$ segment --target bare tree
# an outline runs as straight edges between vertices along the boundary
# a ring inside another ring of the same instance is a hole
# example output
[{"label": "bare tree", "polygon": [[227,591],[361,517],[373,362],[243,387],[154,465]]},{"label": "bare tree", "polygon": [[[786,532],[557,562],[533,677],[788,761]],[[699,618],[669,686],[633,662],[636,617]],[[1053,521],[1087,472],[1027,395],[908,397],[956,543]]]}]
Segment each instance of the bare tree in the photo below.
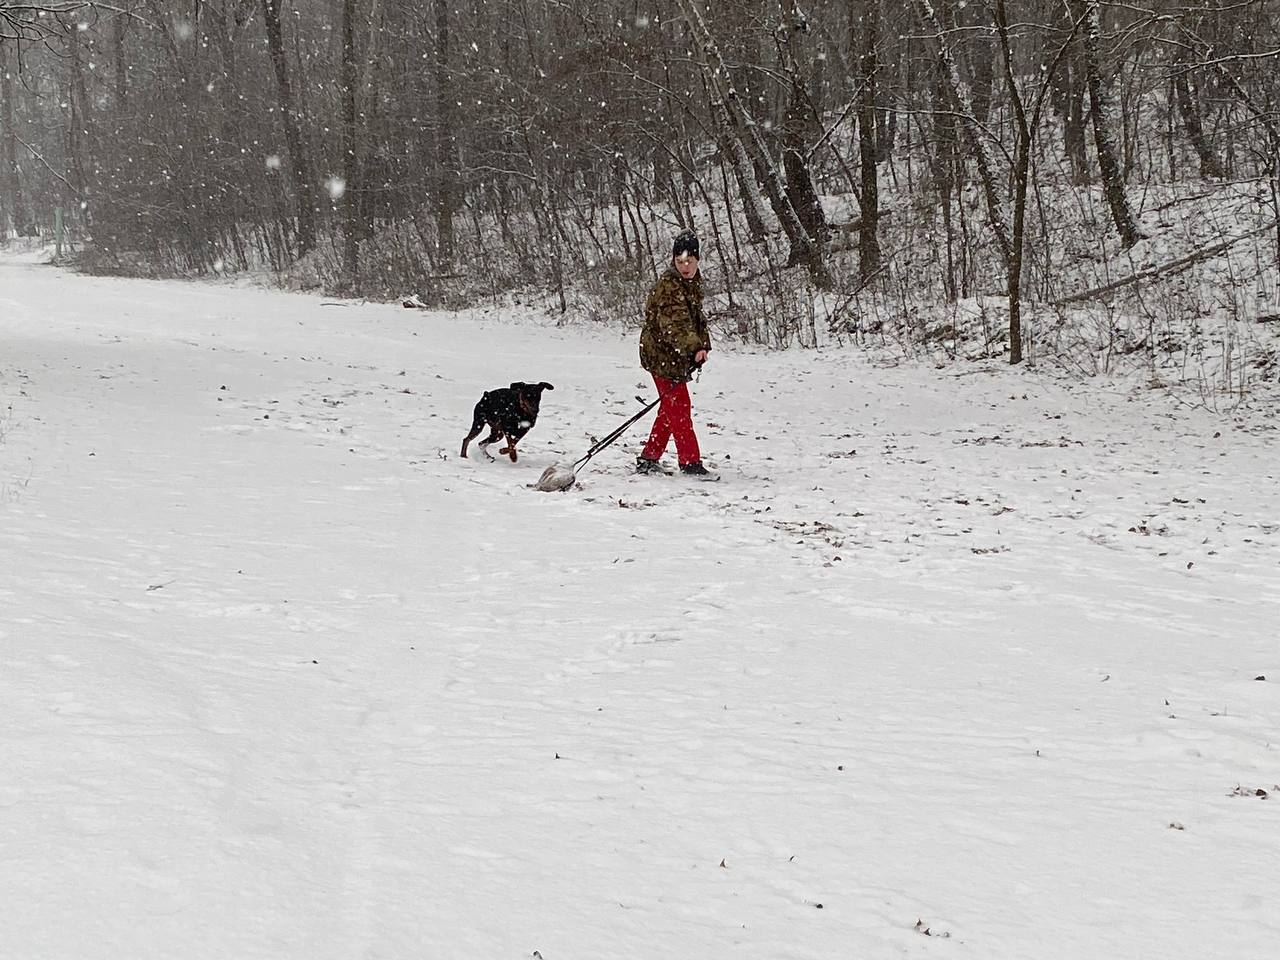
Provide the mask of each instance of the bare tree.
[{"label": "bare tree", "polygon": [[1201,115],[1200,84],[1194,76],[1200,46],[1192,39],[1197,36],[1192,12],[1184,11],[1179,19],[1176,35],[1169,41],[1175,52],[1170,66],[1172,92],[1188,138],[1199,159],[1201,176],[1210,179],[1222,179],[1225,175],[1225,171],[1204,130]]},{"label": "bare tree", "polygon": [[785,192],[781,176],[750,111],[742,102],[727,66],[712,33],[693,0],[680,0],[681,7],[702,43],[710,62],[704,66],[707,81],[725,107],[733,125],[730,134],[740,139],[753,161],[764,173],[763,179],[765,190],[792,247],[791,261],[805,263],[815,281],[822,287],[830,287],[831,280],[821,244],[809,236]]},{"label": "bare tree", "polygon": [[796,0],[783,0],[781,22],[775,33],[775,40],[788,87],[787,102],[783,117],[783,167],[786,180],[786,194],[812,243],[822,248],[828,241],[828,227],[825,214],[809,168],[807,135],[812,125],[812,119],[816,114],[808,88],[808,78],[800,61],[799,50],[805,43],[810,31],[809,20]]},{"label": "bare tree", "polygon": [[281,115],[297,199],[297,249],[300,256],[309,253],[316,244],[315,215],[316,197],[311,175],[308,153],[301,131],[291,83],[288,62],[286,57],[280,15],[281,0],[262,0],[262,8],[270,56],[277,82],[279,111]]},{"label": "bare tree", "polygon": [[[790,318],[804,294],[773,268],[777,241],[821,283],[841,275],[883,279],[866,296],[906,317],[916,296],[956,299],[996,288],[1009,297],[1011,358],[1019,359],[1032,274],[1038,288],[1085,279],[1076,259],[1101,240],[1086,207],[1070,203],[1071,184],[1091,177],[1107,191],[1106,233],[1133,219],[1134,184],[1176,181],[1174,140],[1195,147],[1203,174],[1272,183],[1274,213],[1280,210],[1280,138],[1274,134],[1280,9],[1274,0],[1194,1],[1178,7],[1085,0],[916,0],[897,6],[878,0],[469,0],[408,4],[392,0],[112,0],[106,3],[0,0],[0,35],[25,38],[4,42],[8,76],[0,76],[0,196],[8,230],[87,189],[95,212],[87,255],[123,268],[187,272],[259,264],[282,268],[302,252],[322,284],[378,297],[454,284],[476,296],[476,277],[440,264],[494,250],[483,293],[536,283],[572,305],[571,283],[624,304],[655,266],[662,233],[695,217],[737,270],[718,292],[773,305]],[[584,249],[603,267],[584,281],[558,274],[547,252]],[[826,240],[825,213],[857,204],[856,250]],[[1051,143],[1037,107],[1048,101],[1062,118],[1067,141]],[[1157,116],[1167,121],[1168,152],[1141,150]],[[786,342],[762,321],[739,329],[766,342]],[[346,191],[330,204],[318,185],[329,176]],[[1174,218],[1164,218],[1172,243],[1185,236]],[[1213,182],[1179,194],[1214,192]],[[1256,284],[1269,297],[1270,273]]]},{"label": "bare tree", "polygon": [[764,201],[760,194],[753,167],[740,138],[734,134],[732,117],[726,104],[720,99],[713,104],[713,114],[721,131],[720,141],[722,152],[726,154],[733,171],[744,209],[752,243],[764,242],[767,229]]},{"label": "bare tree", "polygon": [[343,262],[347,285],[353,291],[357,288],[359,275],[359,244],[361,228],[357,198],[359,168],[357,114],[358,78],[355,43],[356,0],[343,0],[342,11],[341,100],[341,127],[343,183],[342,194],[343,226]]},{"label": "bare tree", "polygon": [[57,41],[62,33],[63,22],[61,18],[95,6],[92,0],[6,0],[0,0],[0,42],[12,40],[33,42],[38,41]]},{"label": "bare tree", "polygon": [[994,15],[1007,92],[1013,109],[1016,139],[1015,154],[1012,170],[1014,189],[1014,211],[1010,253],[1007,271],[1007,285],[1009,316],[1010,364],[1019,364],[1022,360],[1021,292],[1025,243],[1026,204],[1031,172],[1032,151],[1039,131],[1041,114],[1058,66],[1074,42],[1081,21],[1076,21],[1068,35],[1041,76],[1031,98],[1029,113],[1027,102],[1019,88],[1016,76],[1005,0],[995,0]]},{"label": "bare tree", "polygon": [[[0,41],[0,201],[1,213],[6,213],[14,231],[19,236],[33,235],[35,231],[25,198],[18,158],[14,103],[14,74],[17,70],[11,67],[10,44]],[[4,234],[4,219],[0,216],[0,235]],[[16,61],[16,53],[11,56]]]},{"label": "bare tree", "polygon": [[878,155],[876,118],[880,5],[879,0],[860,0],[857,26],[859,34],[857,60],[858,106],[858,137],[861,175],[859,196],[861,215],[859,226],[859,273],[862,283],[867,283],[880,267],[881,255],[878,236],[879,222],[879,196],[877,162]]},{"label": "bare tree", "polygon": [[942,73],[943,86],[951,106],[963,131],[966,143],[978,169],[979,180],[985,196],[989,222],[1003,261],[1006,265],[1011,261],[1012,251],[1008,222],[1001,196],[1001,191],[987,143],[987,135],[976,118],[943,26],[930,0],[916,0],[917,8],[927,29],[932,30],[936,45],[936,53]]},{"label": "bare tree", "polygon": [[1226,176],[1220,161],[1210,145],[1202,124],[1198,97],[1193,94],[1188,77],[1190,66],[1183,62],[1178,62],[1173,69],[1172,84],[1179,112],[1189,140],[1199,159],[1201,175],[1206,178],[1220,179]]},{"label": "bare tree", "polygon": [[1101,72],[1101,31],[1099,9],[1099,0],[1068,0],[1074,5],[1075,16],[1083,22],[1082,35],[1083,56],[1090,98],[1090,113],[1095,145],[1104,192],[1116,227],[1125,248],[1131,247],[1144,237],[1138,226],[1128,200],[1124,175],[1117,156],[1109,93]]},{"label": "bare tree", "polygon": [[445,264],[454,258],[453,218],[456,200],[458,174],[456,129],[457,113],[453,106],[455,101],[450,82],[449,47],[449,0],[435,0],[435,98],[436,150],[435,199],[438,255]]},{"label": "bare tree", "polygon": [[1212,73],[1226,93],[1245,109],[1251,124],[1261,131],[1263,143],[1258,151],[1263,159],[1263,175],[1269,182],[1272,209],[1275,216],[1276,265],[1280,269],[1280,132],[1271,105],[1274,101],[1275,94],[1270,82],[1262,93],[1262,104],[1246,89],[1243,82],[1241,66],[1249,61],[1264,65],[1268,79],[1274,75],[1273,63],[1280,58],[1280,48],[1253,53],[1213,56],[1205,39],[1189,27],[1185,20],[1180,23],[1180,30],[1190,42],[1193,51],[1197,56],[1196,68]]}]

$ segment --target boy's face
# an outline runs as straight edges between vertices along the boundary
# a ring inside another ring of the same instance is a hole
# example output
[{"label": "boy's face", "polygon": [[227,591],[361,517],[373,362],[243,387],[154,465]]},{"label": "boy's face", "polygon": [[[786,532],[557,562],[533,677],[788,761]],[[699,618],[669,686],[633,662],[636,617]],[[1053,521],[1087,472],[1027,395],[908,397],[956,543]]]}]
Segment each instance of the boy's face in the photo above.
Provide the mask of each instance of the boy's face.
[{"label": "boy's face", "polygon": [[687,280],[691,279],[696,275],[699,265],[699,258],[683,251],[680,255],[674,258],[674,263],[679,274],[683,278]]}]

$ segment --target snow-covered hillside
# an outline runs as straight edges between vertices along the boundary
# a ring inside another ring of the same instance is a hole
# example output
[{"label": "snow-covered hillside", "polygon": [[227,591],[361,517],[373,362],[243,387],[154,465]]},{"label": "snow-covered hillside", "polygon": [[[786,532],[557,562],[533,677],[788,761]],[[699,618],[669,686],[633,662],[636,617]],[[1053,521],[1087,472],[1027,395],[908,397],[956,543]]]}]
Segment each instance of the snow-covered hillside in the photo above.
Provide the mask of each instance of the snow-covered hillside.
[{"label": "snow-covered hillside", "polygon": [[[569,462],[650,398],[630,335],[570,328],[513,312],[431,313],[222,286],[81,277],[14,259],[0,263],[0,664],[0,956],[20,958],[380,958],[967,957],[1051,960],[1270,956],[1280,932],[1273,893],[1280,880],[1280,446],[1275,420],[1248,410],[1216,414],[1119,381],[1067,382],[993,363],[938,370],[837,350],[777,353],[717,349],[693,395],[705,453],[725,476],[718,485],[630,474],[642,428],[597,457],[568,494],[528,490],[547,464]],[[456,457],[480,391],[521,379],[554,383],[517,464]]]}]

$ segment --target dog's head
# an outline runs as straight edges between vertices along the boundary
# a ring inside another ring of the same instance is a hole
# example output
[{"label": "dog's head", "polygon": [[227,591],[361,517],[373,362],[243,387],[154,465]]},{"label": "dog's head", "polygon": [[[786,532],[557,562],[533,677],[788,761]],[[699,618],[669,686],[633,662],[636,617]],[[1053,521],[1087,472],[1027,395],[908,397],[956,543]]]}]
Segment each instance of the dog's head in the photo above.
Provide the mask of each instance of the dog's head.
[{"label": "dog's head", "polygon": [[518,399],[519,405],[526,414],[535,418],[539,410],[541,395],[544,390],[554,390],[553,384],[545,382],[534,383],[514,382],[510,384],[510,388]]}]

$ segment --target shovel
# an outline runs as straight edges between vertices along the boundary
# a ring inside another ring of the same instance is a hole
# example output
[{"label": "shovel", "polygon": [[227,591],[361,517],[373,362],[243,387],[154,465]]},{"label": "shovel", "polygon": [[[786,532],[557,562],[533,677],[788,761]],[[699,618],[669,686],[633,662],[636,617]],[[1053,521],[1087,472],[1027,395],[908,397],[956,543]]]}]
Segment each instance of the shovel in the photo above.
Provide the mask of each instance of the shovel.
[{"label": "shovel", "polygon": [[[575,484],[577,472],[597,454],[615,442],[626,430],[656,407],[678,387],[680,383],[673,383],[671,387],[607,435],[593,444],[584,456],[569,466],[555,465],[548,466],[536,483],[529,485],[533,489],[544,492],[567,491]],[[689,370],[690,376],[698,370],[699,366],[695,366]]]}]

